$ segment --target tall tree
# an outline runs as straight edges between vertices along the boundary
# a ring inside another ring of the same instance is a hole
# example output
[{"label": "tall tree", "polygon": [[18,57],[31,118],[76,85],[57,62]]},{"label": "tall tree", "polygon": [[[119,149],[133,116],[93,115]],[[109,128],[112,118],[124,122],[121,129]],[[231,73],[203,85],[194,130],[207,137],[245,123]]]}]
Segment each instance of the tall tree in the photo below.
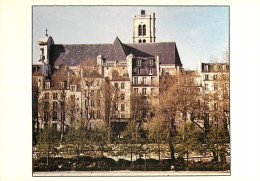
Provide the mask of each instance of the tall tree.
[{"label": "tall tree", "polygon": [[109,131],[106,123],[102,122],[101,122],[97,124],[96,124],[94,128],[90,131],[90,135],[91,143],[93,143],[97,145],[98,145],[99,149],[101,152],[101,157],[105,156],[104,155],[104,152],[105,146],[110,146],[106,143],[108,143],[108,135]]},{"label": "tall tree", "polygon": [[37,150],[41,156],[45,156],[47,158],[46,162],[47,166],[49,164],[49,160],[50,154],[54,155],[57,149],[56,149],[60,142],[59,137],[59,132],[54,128],[50,122],[48,122],[45,126],[43,130],[38,136],[38,141]]},{"label": "tall tree", "polygon": [[172,76],[168,74],[166,74],[161,77],[160,84],[159,107],[158,105],[157,110],[157,114],[161,114],[165,121],[168,134],[168,142],[170,150],[171,158],[174,163],[175,159],[174,140],[174,138],[176,135],[176,122],[175,122],[179,112],[179,108],[180,92],[182,88],[181,81],[179,80],[181,80],[178,74]]},{"label": "tall tree", "polygon": [[158,154],[158,159],[160,163],[161,157],[161,152],[163,152],[165,151],[162,147],[161,145],[166,143],[167,141],[167,131],[166,126],[163,119],[164,118],[159,115],[156,115],[152,120],[148,122],[148,137],[151,142],[157,144],[157,149],[155,150]]},{"label": "tall tree", "polygon": [[176,138],[176,144],[177,142],[176,149],[177,153],[180,155],[186,155],[187,161],[188,164],[189,157],[191,153],[200,153],[201,151],[201,147],[203,140],[203,131],[198,128],[193,122],[189,121],[188,121],[181,127]]}]

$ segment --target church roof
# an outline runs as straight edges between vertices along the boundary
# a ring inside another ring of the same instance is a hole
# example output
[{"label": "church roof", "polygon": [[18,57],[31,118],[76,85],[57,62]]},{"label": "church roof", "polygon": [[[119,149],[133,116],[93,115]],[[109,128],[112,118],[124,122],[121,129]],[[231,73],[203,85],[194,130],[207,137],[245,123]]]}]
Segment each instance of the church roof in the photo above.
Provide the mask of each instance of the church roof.
[{"label": "church roof", "polygon": [[138,57],[151,57],[159,55],[161,64],[181,64],[181,62],[175,42],[148,43],[141,43],[123,44],[117,36],[113,44],[75,44],[65,45],[67,44],[61,45],[55,44],[51,45],[50,58],[50,64],[56,66],[62,65],[73,66],[77,66],[80,62],[89,58],[95,60],[100,53],[104,59],[108,61],[114,60],[117,61],[126,61],[126,57],[131,53]]}]

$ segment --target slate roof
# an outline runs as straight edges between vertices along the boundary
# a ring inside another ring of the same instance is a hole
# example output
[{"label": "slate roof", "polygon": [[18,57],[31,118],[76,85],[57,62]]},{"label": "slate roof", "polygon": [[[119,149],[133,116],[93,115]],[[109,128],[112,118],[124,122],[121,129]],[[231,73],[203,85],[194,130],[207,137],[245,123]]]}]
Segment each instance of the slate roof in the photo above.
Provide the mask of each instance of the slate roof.
[{"label": "slate roof", "polygon": [[51,45],[50,58],[50,64],[56,66],[60,66],[61,64],[69,66],[76,66],[82,61],[88,58],[92,59],[96,59],[98,55],[102,55],[105,59],[109,61],[113,60],[120,61],[126,61],[126,57],[131,53],[138,57],[152,57],[159,54],[161,64],[177,64],[181,65],[181,62],[175,42],[150,43],[141,43],[123,44],[117,36],[113,44],[72,44],[68,45],[64,44],[64,45],[55,44]]}]

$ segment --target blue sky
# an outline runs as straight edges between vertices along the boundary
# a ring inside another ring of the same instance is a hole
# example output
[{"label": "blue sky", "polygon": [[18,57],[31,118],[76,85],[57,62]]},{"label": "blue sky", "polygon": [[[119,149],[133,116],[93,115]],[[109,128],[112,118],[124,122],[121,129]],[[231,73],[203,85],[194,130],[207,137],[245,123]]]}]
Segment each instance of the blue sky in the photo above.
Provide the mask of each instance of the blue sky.
[{"label": "blue sky", "polygon": [[38,39],[45,35],[45,29],[48,28],[48,34],[53,37],[55,44],[76,44],[111,43],[115,40],[117,35],[123,43],[132,43],[133,29],[133,15],[140,14],[140,9],[145,9],[147,14],[154,11],[156,18],[156,42],[170,42],[175,41],[178,49],[183,66],[188,69],[196,69],[200,59],[204,62],[210,62],[214,56],[220,61],[224,51],[229,49],[229,8],[224,6],[201,6],[114,6],[33,6],[33,63],[37,63],[37,59],[39,54],[39,47],[37,44]]}]

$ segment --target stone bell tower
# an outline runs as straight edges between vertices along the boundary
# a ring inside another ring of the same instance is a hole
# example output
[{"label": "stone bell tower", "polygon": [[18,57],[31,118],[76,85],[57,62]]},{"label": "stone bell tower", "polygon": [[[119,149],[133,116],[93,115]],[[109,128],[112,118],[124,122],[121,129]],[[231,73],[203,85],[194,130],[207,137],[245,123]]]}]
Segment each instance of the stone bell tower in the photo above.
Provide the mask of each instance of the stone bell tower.
[{"label": "stone bell tower", "polygon": [[133,43],[151,43],[155,42],[156,37],[155,36],[155,13],[151,13],[148,15],[145,14],[145,10],[141,10],[141,15],[134,15],[133,18]]}]

